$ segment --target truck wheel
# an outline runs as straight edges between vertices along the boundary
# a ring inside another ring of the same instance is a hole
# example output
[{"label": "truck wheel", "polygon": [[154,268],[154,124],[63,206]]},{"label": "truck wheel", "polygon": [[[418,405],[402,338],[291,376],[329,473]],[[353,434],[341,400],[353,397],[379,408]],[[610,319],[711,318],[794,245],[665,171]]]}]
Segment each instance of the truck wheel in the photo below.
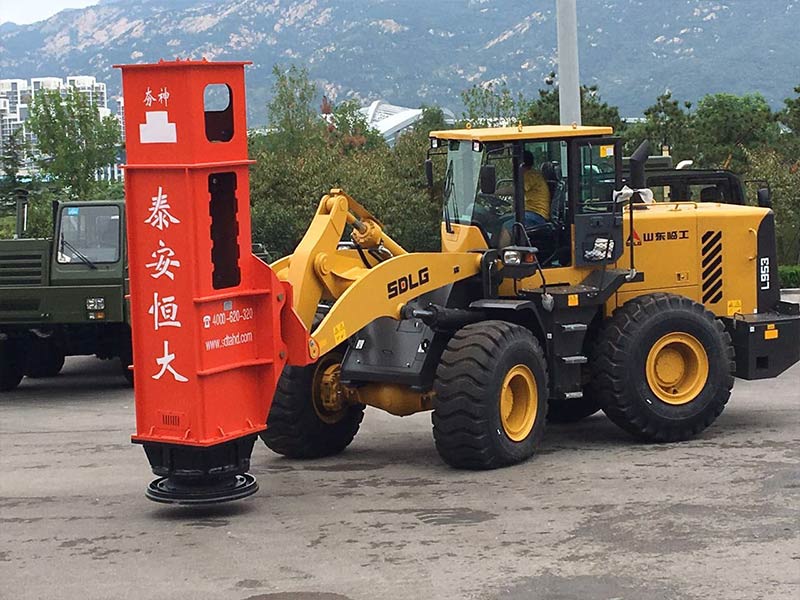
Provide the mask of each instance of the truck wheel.
[{"label": "truck wheel", "polygon": [[0,340],[0,391],[9,391],[15,389],[19,384],[24,376],[25,362],[25,357],[24,346],[19,340]]},{"label": "truck wheel", "polygon": [[582,398],[550,401],[548,409],[547,418],[549,422],[559,424],[567,424],[579,422],[585,418],[598,412],[601,408],[595,397],[584,397]]},{"label": "truck wheel", "polygon": [[134,376],[133,369],[129,368],[132,362],[129,358],[120,357],[119,360],[120,368],[120,372],[126,380],[130,386],[134,386]]},{"label": "truck wheel", "polygon": [[131,327],[125,326],[122,337],[121,345],[119,349],[119,360],[121,373],[132,387],[134,384],[134,374],[133,369],[129,368],[133,363],[132,350],[132,344],[130,328]]},{"label": "truck wheel", "polygon": [[616,311],[603,330],[592,360],[592,389],[604,411],[613,422],[640,439],[653,442],[669,442],[687,439],[703,431],[722,413],[734,383],[734,354],[730,338],[723,326],[704,306],[682,296],[659,293],[635,298]]},{"label": "truck wheel", "polygon": [[548,392],[546,362],[540,344],[530,331],[521,326],[501,321],[486,321],[465,326],[455,333],[444,351],[436,373],[432,421],[436,447],[443,460],[453,467],[471,469],[491,469],[524,461],[532,455],[543,437],[546,417]]},{"label": "truck wheel", "polygon": [[60,373],[65,361],[65,355],[62,348],[51,340],[35,338],[31,341],[28,347],[25,375],[32,378],[41,378],[54,377]]},{"label": "truck wheel", "polygon": [[343,356],[337,349],[325,355],[316,363],[303,367],[286,366],[280,377],[267,421],[267,428],[261,435],[262,440],[272,451],[288,457],[305,459],[325,457],[339,453],[349,445],[355,436],[362,420],[365,406],[361,404],[344,405],[340,410],[329,410],[324,406],[323,394],[337,394],[338,374]]}]

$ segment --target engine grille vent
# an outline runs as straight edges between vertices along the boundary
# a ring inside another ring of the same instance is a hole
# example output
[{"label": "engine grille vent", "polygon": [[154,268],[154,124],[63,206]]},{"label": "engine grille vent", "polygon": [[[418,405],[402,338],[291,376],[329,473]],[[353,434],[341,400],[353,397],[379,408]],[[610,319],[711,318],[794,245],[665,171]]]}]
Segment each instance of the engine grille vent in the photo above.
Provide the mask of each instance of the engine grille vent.
[{"label": "engine grille vent", "polygon": [[0,286],[39,286],[44,285],[43,277],[44,275],[44,258],[42,254],[34,253],[18,253],[14,254],[0,254]]},{"label": "engine grille vent", "polygon": [[711,230],[705,232],[702,237],[702,304],[715,304],[721,301],[723,297],[722,286],[723,288],[723,264],[722,253],[723,247],[722,240],[723,238],[722,231],[715,231]]}]

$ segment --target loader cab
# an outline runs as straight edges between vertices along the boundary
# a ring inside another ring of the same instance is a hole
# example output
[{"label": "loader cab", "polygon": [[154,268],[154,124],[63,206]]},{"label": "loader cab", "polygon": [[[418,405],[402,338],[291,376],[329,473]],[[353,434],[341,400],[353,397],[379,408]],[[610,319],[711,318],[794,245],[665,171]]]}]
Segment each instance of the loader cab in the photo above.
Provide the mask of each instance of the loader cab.
[{"label": "loader cab", "polygon": [[[615,260],[622,252],[620,208],[613,203],[613,192],[621,187],[621,144],[608,127],[532,126],[528,127],[454,130],[431,133],[431,153],[445,156],[443,195],[443,251],[477,250],[476,244],[483,243],[485,247],[499,249],[513,245],[535,246],[540,261],[545,268],[592,264],[597,239],[613,239],[614,243],[605,245],[611,252],[602,256],[604,260]],[[526,183],[532,176],[540,187],[546,186],[549,206],[539,210],[540,218],[530,219],[530,203],[526,201]],[[526,155],[533,162],[529,168],[524,165]]]}]

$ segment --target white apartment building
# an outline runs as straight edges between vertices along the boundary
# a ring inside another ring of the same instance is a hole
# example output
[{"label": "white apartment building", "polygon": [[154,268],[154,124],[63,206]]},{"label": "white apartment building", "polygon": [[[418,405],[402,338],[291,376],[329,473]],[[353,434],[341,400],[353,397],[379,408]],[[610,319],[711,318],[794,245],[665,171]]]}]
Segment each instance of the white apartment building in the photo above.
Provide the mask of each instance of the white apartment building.
[{"label": "white apartment building", "polygon": [[[35,138],[25,125],[28,116],[31,103],[37,94],[44,90],[58,90],[63,97],[71,87],[88,96],[89,101],[95,103],[102,118],[112,114],[108,107],[106,83],[97,82],[95,76],[76,75],[64,79],[57,77],[37,77],[29,80],[19,79],[0,79],[0,154],[14,132],[21,129],[26,142],[32,147],[35,143]],[[30,169],[34,164],[29,160],[27,165]]]}]

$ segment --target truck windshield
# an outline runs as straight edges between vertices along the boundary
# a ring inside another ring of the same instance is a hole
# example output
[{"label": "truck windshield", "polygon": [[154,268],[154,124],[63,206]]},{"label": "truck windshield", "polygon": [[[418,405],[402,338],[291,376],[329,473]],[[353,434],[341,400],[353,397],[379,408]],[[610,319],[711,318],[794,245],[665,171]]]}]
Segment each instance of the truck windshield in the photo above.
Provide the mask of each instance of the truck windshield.
[{"label": "truck windshield", "polygon": [[118,206],[101,205],[93,206],[67,206],[62,208],[59,234],[57,238],[57,259],[60,264],[77,263],[113,263],[118,261],[120,256],[120,210]]}]

